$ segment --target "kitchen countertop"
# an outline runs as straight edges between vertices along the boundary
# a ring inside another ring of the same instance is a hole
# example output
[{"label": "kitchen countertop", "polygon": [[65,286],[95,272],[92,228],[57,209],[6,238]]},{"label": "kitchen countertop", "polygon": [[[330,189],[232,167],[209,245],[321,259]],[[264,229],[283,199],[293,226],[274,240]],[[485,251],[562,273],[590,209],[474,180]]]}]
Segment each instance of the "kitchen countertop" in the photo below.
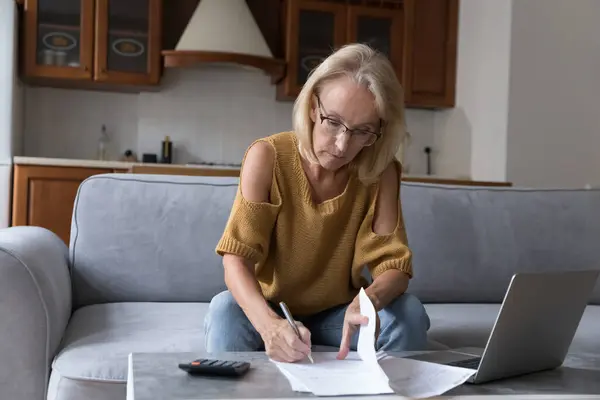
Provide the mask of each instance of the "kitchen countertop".
[{"label": "kitchen countertop", "polygon": [[109,161],[85,159],[52,158],[40,157],[28,157],[14,156],[12,162],[16,165],[36,165],[53,166],[74,167],[97,168],[122,169],[128,169],[135,165],[139,165],[158,166],[167,168],[174,167],[180,168],[185,167],[191,168],[218,169],[237,170],[241,167],[226,165],[199,164],[172,164],[150,163],[119,161]]},{"label": "kitchen countertop", "polygon": [[[172,164],[150,163],[118,161],[108,161],[85,159],[52,158],[40,157],[28,157],[14,156],[12,162],[16,165],[53,166],[91,168],[101,168],[121,170],[127,170],[133,166],[143,166],[165,168],[189,168],[239,171],[241,166],[204,164]],[[473,180],[467,177],[446,177],[431,175],[403,174],[403,181],[457,185],[480,186],[512,186],[511,182],[489,181],[483,181]]]}]

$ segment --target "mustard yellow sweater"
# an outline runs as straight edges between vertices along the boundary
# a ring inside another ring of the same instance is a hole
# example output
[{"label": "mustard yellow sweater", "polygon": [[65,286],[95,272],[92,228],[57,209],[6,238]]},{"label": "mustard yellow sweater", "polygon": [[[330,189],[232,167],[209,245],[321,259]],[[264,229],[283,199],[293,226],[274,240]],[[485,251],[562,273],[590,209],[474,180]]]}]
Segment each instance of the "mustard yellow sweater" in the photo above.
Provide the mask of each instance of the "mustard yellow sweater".
[{"label": "mustard yellow sweater", "polygon": [[312,199],[309,183],[302,167],[296,136],[289,131],[260,139],[271,144],[275,151],[276,155],[270,203],[258,203],[245,200],[239,188],[224,232],[216,248],[217,254],[232,253],[246,258],[255,263],[255,273],[265,299],[276,303],[285,301],[293,315],[303,316],[311,315],[332,307],[350,302],[366,283],[361,274],[364,266],[368,267],[373,278],[393,267],[412,275],[411,253],[408,246],[401,212],[395,232],[388,235],[375,234],[372,228],[378,184],[364,185],[352,174],[345,191],[340,195],[316,205]]}]

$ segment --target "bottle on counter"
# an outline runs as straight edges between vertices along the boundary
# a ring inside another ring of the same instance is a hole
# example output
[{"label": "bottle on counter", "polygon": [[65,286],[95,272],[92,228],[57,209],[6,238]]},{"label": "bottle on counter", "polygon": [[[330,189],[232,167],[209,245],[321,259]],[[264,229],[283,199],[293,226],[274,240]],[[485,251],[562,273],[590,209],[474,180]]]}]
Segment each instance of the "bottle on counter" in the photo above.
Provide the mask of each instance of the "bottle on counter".
[{"label": "bottle on counter", "polygon": [[107,149],[110,139],[107,133],[105,125],[102,125],[100,139],[99,137],[98,144],[98,160],[107,160]]},{"label": "bottle on counter", "polygon": [[172,162],[172,143],[169,136],[166,136],[164,141],[162,143],[161,156],[161,161],[162,163],[171,164]]}]

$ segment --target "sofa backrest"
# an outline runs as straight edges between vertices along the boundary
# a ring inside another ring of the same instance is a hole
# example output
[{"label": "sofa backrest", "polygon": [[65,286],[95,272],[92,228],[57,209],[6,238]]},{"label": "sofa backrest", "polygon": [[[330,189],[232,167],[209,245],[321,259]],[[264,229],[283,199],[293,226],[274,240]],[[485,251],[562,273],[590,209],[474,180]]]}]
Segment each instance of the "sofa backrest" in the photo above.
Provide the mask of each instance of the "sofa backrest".
[{"label": "sofa backrest", "polygon": [[[78,192],[73,213],[70,252],[74,307],[109,302],[154,301],[206,301],[225,288],[221,258],[214,251],[225,225],[237,190],[238,178],[124,174],[94,175],[82,183]],[[600,231],[600,190],[529,190],[509,188],[483,188],[403,183],[401,193],[404,217],[410,246],[413,251],[415,276],[408,289],[425,302],[501,302],[512,274],[518,271],[540,271],[600,268],[600,260],[596,252]],[[594,303],[600,304],[600,283],[593,294]]]},{"label": "sofa backrest", "polygon": [[[501,187],[460,187],[411,183],[403,183],[401,195],[409,246],[413,251],[414,276],[408,288],[424,302],[468,302],[497,303],[502,301],[513,273],[571,270],[600,269],[600,256],[597,249],[600,244],[600,190],[572,189],[568,190],[511,188]],[[591,302],[600,305],[600,279],[593,292]]]},{"label": "sofa backrest", "polygon": [[70,243],[70,262],[72,273],[74,307],[105,302],[155,301],[160,302],[178,301],[182,302],[209,301],[216,294],[225,289],[222,260],[215,252],[215,248],[228,218],[238,185],[238,178],[129,174],[106,174],[91,176],[81,184],[75,202]]}]

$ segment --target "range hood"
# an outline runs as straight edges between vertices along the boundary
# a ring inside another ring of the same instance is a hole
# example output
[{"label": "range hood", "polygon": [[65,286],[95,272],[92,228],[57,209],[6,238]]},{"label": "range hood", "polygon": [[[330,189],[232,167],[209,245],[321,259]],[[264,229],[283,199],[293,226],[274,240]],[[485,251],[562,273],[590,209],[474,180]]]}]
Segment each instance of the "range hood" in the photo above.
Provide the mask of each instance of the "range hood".
[{"label": "range hood", "polygon": [[165,67],[190,67],[201,64],[212,63],[224,63],[256,68],[271,76],[273,84],[284,78],[286,62],[274,58],[245,0],[200,0],[196,9],[178,43],[175,50],[166,50],[162,52]]}]

